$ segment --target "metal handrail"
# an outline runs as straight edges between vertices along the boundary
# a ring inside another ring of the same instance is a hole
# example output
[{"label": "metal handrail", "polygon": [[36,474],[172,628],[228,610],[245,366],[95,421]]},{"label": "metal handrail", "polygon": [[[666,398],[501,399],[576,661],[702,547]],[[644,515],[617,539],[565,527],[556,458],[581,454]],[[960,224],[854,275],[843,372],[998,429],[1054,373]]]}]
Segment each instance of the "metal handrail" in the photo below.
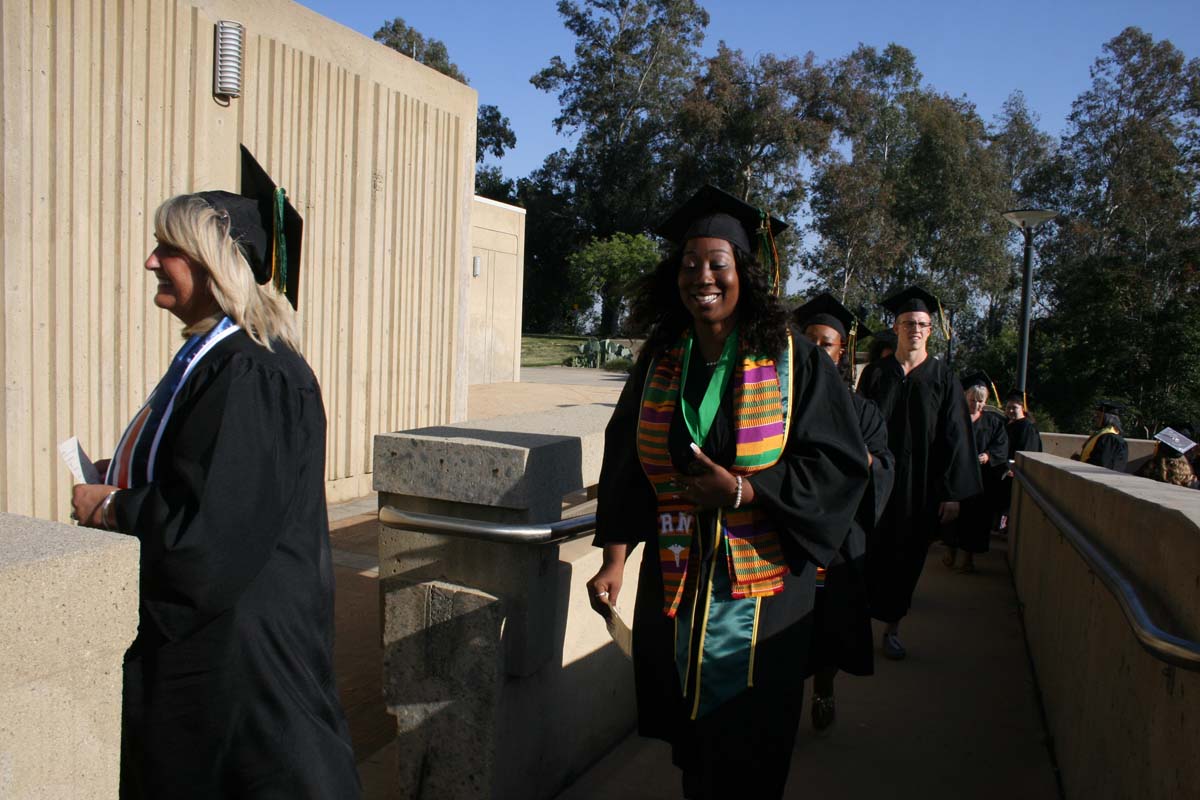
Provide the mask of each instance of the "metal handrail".
[{"label": "metal handrail", "polygon": [[1200,671],[1200,643],[1167,632],[1154,620],[1133,583],[1093,542],[1032,484],[1031,479],[1018,467],[1014,467],[1014,473],[1028,494],[1078,553],[1088,567],[1101,581],[1117,601],[1139,644],[1149,653],[1157,659],[1189,671]]},{"label": "metal handrail", "polygon": [[496,542],[536,544],[564,541],[580,537],[595,529],[595,514],[588,514],[539,525],[526,525],[499,523],[406,511],[390,506],[385,506],[380,509],[378,516],[380,523],[388,527],[431,534],[446,535]]}]

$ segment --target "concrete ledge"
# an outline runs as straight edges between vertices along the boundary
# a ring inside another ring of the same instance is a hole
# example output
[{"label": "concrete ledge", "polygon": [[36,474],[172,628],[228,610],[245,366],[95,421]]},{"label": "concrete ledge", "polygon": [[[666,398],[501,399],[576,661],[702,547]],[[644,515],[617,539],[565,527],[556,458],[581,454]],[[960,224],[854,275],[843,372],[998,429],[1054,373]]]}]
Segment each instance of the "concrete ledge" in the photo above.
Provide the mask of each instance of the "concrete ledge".
[{"label": "concrete ledge", "polygon": [[[1170,798],[1193,796],[1200,783],[1200,764],[1195,757],[1195,743],[1200,740],[1200,674],[1172,668],[1141,649],[1114,598],[1018,483],[1015,487],[1010,530],[1015,584],[1023,606],[1026,631],[1067,798],[1117,797]],[[1173,632],[1195,640],[1200,637],[1200,493],[1045,454],[1022,453],[1017,460],[1033,484],[1118,564]]]},{"label": "concrete ledge", "polygon": [[111,798],[117,795],[119,775],[121,688],[123,654],[137,633],[139,542],[130,537],[13,515],[0,515],[0,709],[0,797],[43,798]]},{"label": "concrete ledge", "polygon": [[558,520],[562,496],[597,483],[603,449],[603,433],[612,410],[605,406],[591,405],[558,409],[534,415],[513,415],[472,422],[376,435],[374,450],[374,489],[380,493],[479,506],[521,510],[526,522]]}]

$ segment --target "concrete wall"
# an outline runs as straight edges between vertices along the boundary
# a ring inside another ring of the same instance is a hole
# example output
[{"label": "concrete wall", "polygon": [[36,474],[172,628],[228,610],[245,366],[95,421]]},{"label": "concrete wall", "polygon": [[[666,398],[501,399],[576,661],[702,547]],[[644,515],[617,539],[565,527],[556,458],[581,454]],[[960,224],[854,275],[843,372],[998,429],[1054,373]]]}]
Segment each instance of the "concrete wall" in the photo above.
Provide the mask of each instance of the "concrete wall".
[{"label": "concrete wall", "polygon": [[479,275],[471,277],[470,286],[470,315],[468,339],[468,372],[470,384],[478,384],[520,381],[522,302],[525,227],[525,210],[480,197],[474,197],[471,219],[471,256],[479,259]]},{"label": "concrete wall", "polygon": [[117,797],[120,761],[122,664],[124,652],[135,636],[138,622],[138,542],[130,537],[0,513],[0,797],[27,800],[69,798],[107,800]]},{"label": "concrete wall", "polygon": [[[1170,667],[1141,649],[1115,600],[1017,482],[1009,526],[1015,583],[1023,609],[1026,633],[1067,798],[1193,798],[1200,783],[1200,762],[1196,758],[1196,743],[1200,741],[1200,674]],[[1200,641],[1200,493],[1045,454],[1027,453],[1017,459],[1035,485],[1124,570],[1174,634]]]},{"label": "concrete wall", "polygon": [[[6,376],[0,394],[0,510],[65,520],[71,476],[59,463],[55,444],[74,433],[95,457],[107,455],[180,344],[178,322],[152,305],[153,282],[141,266],[152,244],[152,211],[169,195],[207,188],[238,188],[238,145],[244,143],[288,193],[305,220],[300,297],[304,353],[321,381],[329,419],[327,479],[331,499],[368,494],[373,433],[461,420],[466,415],[469,260],[477,92],[287,0],[5,0],[0,5],[0,286],[0,371]],[[247,28],[244,95],[225,104],[212,96],[213,25],[219,18],[240,21]]]}]

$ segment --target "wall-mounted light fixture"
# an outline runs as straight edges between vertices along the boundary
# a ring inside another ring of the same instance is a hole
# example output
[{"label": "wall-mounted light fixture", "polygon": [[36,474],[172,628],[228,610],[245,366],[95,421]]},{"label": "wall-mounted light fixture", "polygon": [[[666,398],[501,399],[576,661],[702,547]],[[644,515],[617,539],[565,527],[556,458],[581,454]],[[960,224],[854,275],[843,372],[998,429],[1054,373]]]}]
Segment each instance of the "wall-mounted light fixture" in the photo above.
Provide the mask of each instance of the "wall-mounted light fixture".
[{"label": "wall-mounted light fixture", "polygon": [[481,256],[473,256],[472,261],[472,271],[473,277],[479,277],[481,273]]},{"label": "wall-mounted light fixture", "polygon": [[215,25],[214,79],[213,90],[215,96],[227,98],[239,97],[242,90],[243,60],[245,32],[244,26],[236,21],[220,20]]}]

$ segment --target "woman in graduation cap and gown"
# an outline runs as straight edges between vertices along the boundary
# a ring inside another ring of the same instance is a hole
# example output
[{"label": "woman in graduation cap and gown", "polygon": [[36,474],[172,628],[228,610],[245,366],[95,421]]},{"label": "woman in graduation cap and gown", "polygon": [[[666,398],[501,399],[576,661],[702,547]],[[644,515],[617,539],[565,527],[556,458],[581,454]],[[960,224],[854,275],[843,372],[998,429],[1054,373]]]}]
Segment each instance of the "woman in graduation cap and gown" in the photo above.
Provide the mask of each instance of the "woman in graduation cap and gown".
[{"label": "woman in graduation cap and gown", "polygon": [[651,331],[608,426],[598,498],[596,545],[604,547],[604,566],[589,583],[592,606],[603,616],[618,599],[628,550],[645,543],[634,610],[633,651],[640,734],[671,742],[674,763],[681,768],[686,798],[745,796],[779,798],[783,792],[802,705],[804,667],[810,642],[816,568],[832,561],[842,544],[868,480],[867,452],[850,399],[830,360],[790,328],[769,279],[772,236],[784,226],[729,195],[706,186],[658,229],[676,248],[644,282],[634,313]]},{"label": "woman in graduation cap and gown", "polygon": [[[318,382],[300,354],[298,322],[283,290],[296,287],[300,220],[279,191],[269,187],[254,199],[216,190],[170,198],[154,214],[157,244],[144,265],[157,281],[154,303],[182,320],[186,339],[157,387],[128,427],[108,465],[105,484],[75,486],[74,513],[82,523],[135,535],[140,543],[140,630],[125,659],[121,798],[356,798],[361,793],[348,731],[334,682],[332,655],[334,587],[324,490],[325,416]],[[243,164],[243,190],[264,190],[249,180]]]},{"label": "woman in graduation cap and gown", "polygon": [[963,563],[957,568],[964,573],[976,572],[975,555],[985,553],[989,550],[992,521],[1000,504],[999,495],[1002,479],[1007,469],[1008,441],[1005,417],[997,410],[988,408],[986,403],[992,381],[980,370],[964,378],[963,384],[983,486],[982,493],[962,500],[959,518],[945,528],[945,540],[949,548],[942,561],[948,568],[955,569],[958,549],[963,551]]},{"label": "woman in graduation cap and gown", "polygon": [[[847,386],[868,454],[870,481],[856,512],[845,542],[827,568],[818,571],[813,643],[807,673],[814,676],[811,717],[814,729],[824,731],[836,722],[834,680],[838,671],[866,677],[874,672],[873,645],[865,563],[868,532],[872,532],[884,509],[891,490],[895,461],[887,443],[888,435],[886,423],[874,402],[852,391]],[[792,316],[802,334],[827,354],[838,368],[853,375],[853,359],[846,365],[846,354],[852,354],[859,339],[869,334],[846,307],[830,294],[824,293],[793,311]]]},{"label": "woman in graduation cap and gown", "polygon": [[983,491],[962,385],[944,363],[926,351],[934,315],[941,311],[937,298],[918,287],[910,287],[880,302],[893,316],[898,348],[893,355],[868,365],[860,378],[857,391],[876,403],[888,424],[889,448],[896,458],[895,479],[887,507],[868,544],[868,579],[873,617],[887,623],[881,644],[884,656],[897,660],[906,657],[906,650],[899,638],[899,622],[908,613],[931,541],[939,535],[939,526],[957,518],[960,501]]}]

